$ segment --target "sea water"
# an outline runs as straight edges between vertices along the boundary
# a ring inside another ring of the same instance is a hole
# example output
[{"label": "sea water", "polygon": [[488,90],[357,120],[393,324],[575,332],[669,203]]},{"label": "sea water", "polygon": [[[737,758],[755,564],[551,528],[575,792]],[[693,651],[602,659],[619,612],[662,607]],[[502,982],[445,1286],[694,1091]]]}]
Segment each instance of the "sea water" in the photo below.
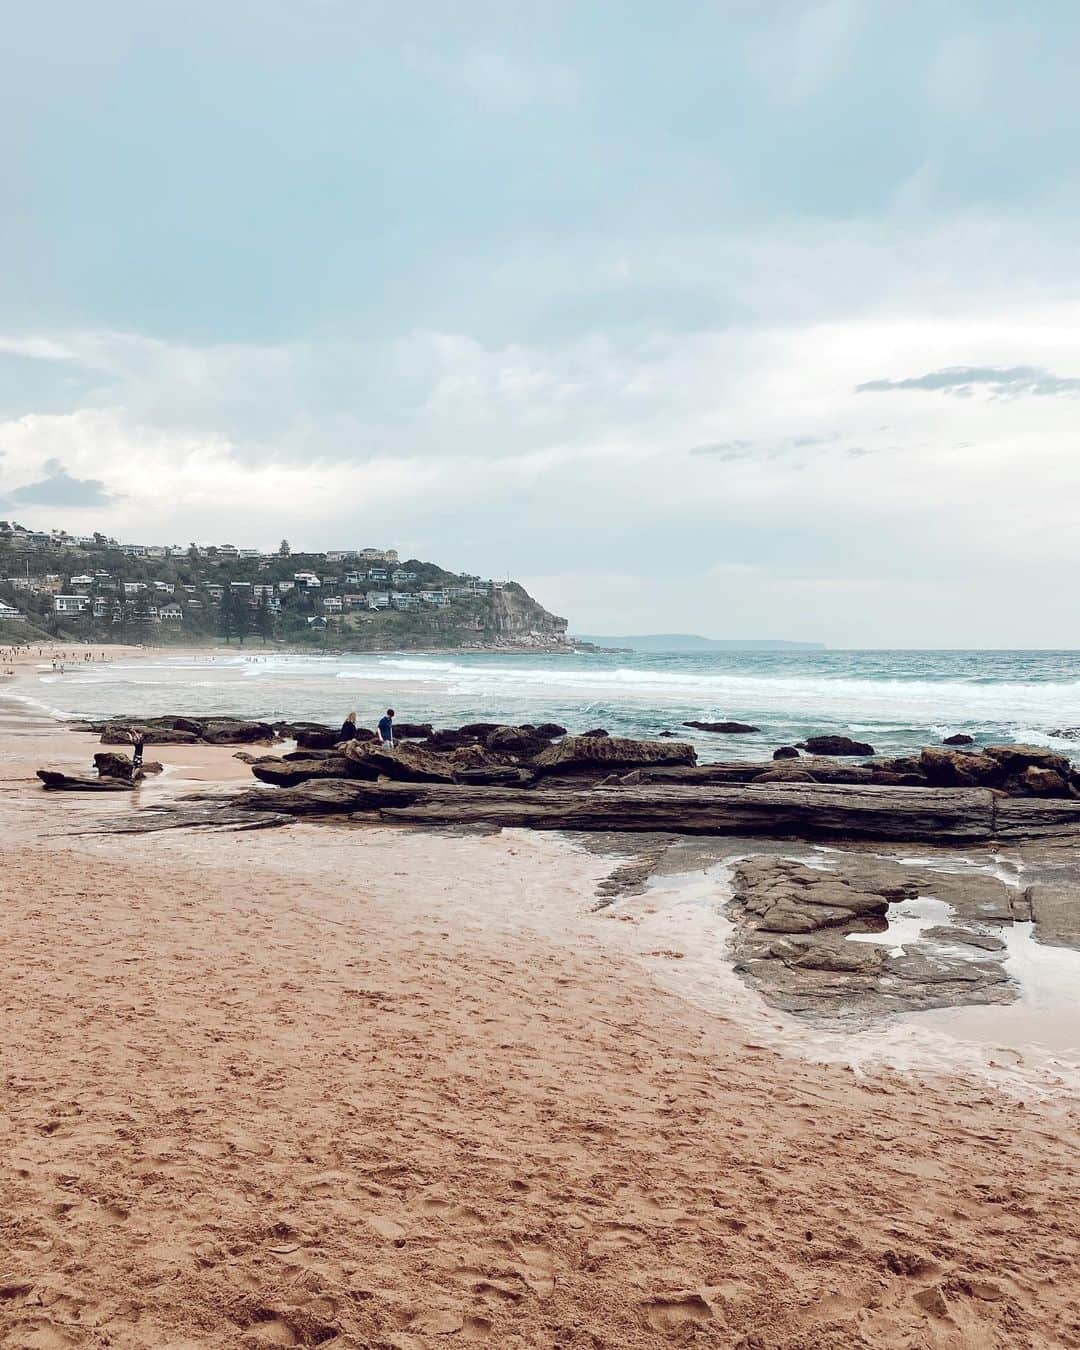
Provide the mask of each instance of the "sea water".
[{"label": "sea water", "polygon": [[[704,654],[605,652],[568,654],[490,653],[323,655],[280,655],[254,647],[195,658],[151,651],[136,659],[72,664],[61,676],[45,661],[37,672],[0,690],[0,699],[13,699],[64,718],[174,713],[243,715],[263,719],[306,719],[338,723],[354,709],[362,725],[373,725],[386,706],[395,706],[399,719],[448,726],[475,721],[506,723],[558,722],[576,732],[601,726],[613,735],[654,736],[665,730],[696,743],[701,760],[753,758],[812,734],[839,733],[870,743],[879,754],[904,754],[960,731],[980,742],[1017,741],[1052,747],[1080,759],[1080,739],[1055,733],[1080,726],[1080,651],[893,651],[731,652]],[[694,732],[683,726],[688,721],[744,721],[761,731],[733,736]]]}]

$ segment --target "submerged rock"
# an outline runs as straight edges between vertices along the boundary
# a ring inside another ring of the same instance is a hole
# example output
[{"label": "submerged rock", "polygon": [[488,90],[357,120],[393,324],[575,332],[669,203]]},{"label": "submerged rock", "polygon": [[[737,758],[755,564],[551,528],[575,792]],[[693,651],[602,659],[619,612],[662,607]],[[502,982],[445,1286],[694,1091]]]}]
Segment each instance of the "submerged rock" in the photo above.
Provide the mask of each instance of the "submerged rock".
[{"label": "submerged rock", "polygon": [[800,756],[800,752],[795,746],[782,746],[774,750],[772,757],[775,760],[798,759]]},{"label": "submerged rock", "polygon": [[942,744],[948,746],[969,746],[974,744],[974,740],[972,736],[964,733],[956,733],[943,738]]},{"label": "submerged rock", "polygon": [[729,734],[755,733],[761,731],[757,726],[736,721],[705,722],[701,721],[686,721],[682,725],[688,728],[714,733]]}]

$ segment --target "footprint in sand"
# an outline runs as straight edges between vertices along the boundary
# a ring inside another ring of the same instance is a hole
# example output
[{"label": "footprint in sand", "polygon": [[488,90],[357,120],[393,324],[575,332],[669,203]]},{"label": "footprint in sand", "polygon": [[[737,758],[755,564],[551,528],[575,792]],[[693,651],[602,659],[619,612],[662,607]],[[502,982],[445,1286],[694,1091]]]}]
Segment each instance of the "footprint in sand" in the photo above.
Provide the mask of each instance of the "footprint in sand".
[{"label": "footprint in sand", "polygon": [[688,1325],[704,1325],[713,1319],[714,1313],[708,1302],[698,1292],[677,1292],[658,1296],[647,1301],[644,1307],[645,1319],[653,1329],[671,1334],[679,1332]]}]

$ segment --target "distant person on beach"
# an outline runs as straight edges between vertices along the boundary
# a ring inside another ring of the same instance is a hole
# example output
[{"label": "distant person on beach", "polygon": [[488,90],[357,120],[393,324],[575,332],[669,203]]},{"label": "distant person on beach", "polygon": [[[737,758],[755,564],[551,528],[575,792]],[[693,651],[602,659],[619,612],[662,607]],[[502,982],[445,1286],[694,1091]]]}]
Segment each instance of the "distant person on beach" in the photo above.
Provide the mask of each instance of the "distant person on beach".
[{"label": "distant person on beach", "polygon": [[378,734],[382,745],[392,750],[394,745],[393,736],[393,727],[394,709],[390,708],[378,722]]},{"label": "distant person on beach", "polygon": [[137,728],[129,728],[128,733],[133,748],[132,767],[133,773],[142,768],[145,739],[145,733]]},{"label": "distant person on beach", "polygon": [[339,736],[339,742],[350,741],[356,739],[358,734],[357,723],[357,713],[354,711],[348,714],[342,726]]}]

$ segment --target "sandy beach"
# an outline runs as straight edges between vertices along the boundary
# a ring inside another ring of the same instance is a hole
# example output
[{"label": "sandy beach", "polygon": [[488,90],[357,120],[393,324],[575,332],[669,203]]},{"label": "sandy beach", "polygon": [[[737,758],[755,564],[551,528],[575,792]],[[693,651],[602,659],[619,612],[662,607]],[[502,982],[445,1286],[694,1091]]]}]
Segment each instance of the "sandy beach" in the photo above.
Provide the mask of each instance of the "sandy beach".
[{"label": "sandy beach", "polygon": [[[734,1002],[708,1008],[680,994],[667,973],[695,953],[653,932],[646,904],[595,910],[597,889],[621,859],[584,839],[522,832],[478,833],[296,824],[282,830],[94,834],[103,817],[132,809],[127,795],[45,795],[32,777],[39,764],[87,765],[93,738],[30,719],[5,723],[0,750],[4,987],[0,1344],[23,1348],[323,1345],[408,1349],[478,1343],[499,1347],[936,1347],[1080,1346],[1080,1156],[1074,1095],[1006,1092],[983,1074],[901,1073],[814,1062],[756,1034]],[[138,792],[147,800],[247,776],[230,747],[153,746],[167,772]]]}]

